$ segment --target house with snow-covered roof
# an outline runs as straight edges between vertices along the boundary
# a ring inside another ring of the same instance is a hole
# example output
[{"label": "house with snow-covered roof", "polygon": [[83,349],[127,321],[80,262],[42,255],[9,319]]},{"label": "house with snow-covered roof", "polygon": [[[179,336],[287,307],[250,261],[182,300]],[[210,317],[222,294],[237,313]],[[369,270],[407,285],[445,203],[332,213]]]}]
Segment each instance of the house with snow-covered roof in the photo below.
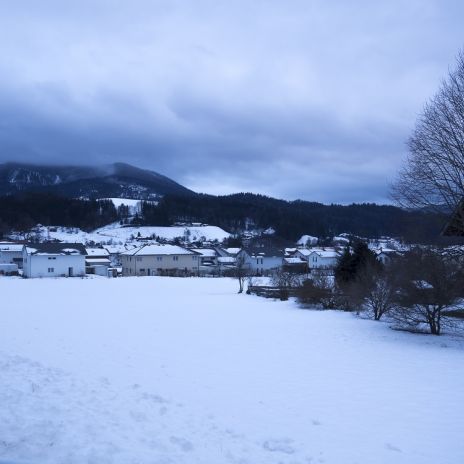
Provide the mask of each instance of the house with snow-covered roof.
[{"label": "house with snow-covered roof", "polygon": [[313,248],[309,248],[299,249],[294,253],[293,257],[299,257],[303,259],[307,262],[309,272],[316,270],[323,271],[333,271],[337,265],[340,255],[340,251],[334,248],[326,248],[317,247]]},{"label": "house with snow-covered roof", "polygon": [[167,275],[180,275],[184,276],[193,275],[198,275],[201,254],[194,250],[188,249],[177,245],[157,244],[144,245],[121,253],[122,272],[123,276],[144,276]]},{"label": "house with snow-covered roof", "polygon": [[108,275],[108,269],[111,265],[110,255],[109,251],[104,248],[100,247],[95,247],[91,248],[87,247],[86,250],[86,272],[92,274],[102,275],[104,276]]},{"label": "house with snow-covered roof", "polygon": [[0,242],[0,264],[11,264],[16,265],[17,269],[22,269],[23,265],[23,244],[10,242]]},{"label": "house with snow-covered roof", "polygon": [[238,255],[238,259],[242,259],[246,267],[255,275],[261,275],[280,268],[282,267],[285,250],[268,244],[256,244],[258,245],[245,247]]},{"label": "house with snow-covered roof", "polygon": [[23,245],[23,276],[27,278],[56,277],[81,277],[85,276],[85,264],[86,250],[83,244],[77,243],[35,243]]},{"label": "house with snow-covered roof", "polygon": [[334,249],[328,249],[324,250],[315,250],[307,256],[308,267],[310,272],[317,271],[325,271],[332,272],[335,268],[341,255],[339,251]]}]

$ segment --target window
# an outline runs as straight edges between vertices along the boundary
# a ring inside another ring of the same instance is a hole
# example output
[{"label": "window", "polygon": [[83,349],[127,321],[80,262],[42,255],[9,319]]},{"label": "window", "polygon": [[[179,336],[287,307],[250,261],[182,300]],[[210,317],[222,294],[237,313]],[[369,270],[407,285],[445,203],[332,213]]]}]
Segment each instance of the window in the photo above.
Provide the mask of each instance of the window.
[{"label": "window", "polygon": [[157,261],[162,261],[162,256],[157,256]]},{"label": "window", "polygon": [[173,260],[176,261],[178,261],[179,257],[177,256],[173,256]]},{"label": "window", "polygon": [[197,260],[197,256],[195,255],[193,256],[192,257],[192,258],[194,261]]},{"label": "window", "polygon": [[48,260],[56,260],[56,257],[48,257]]},{"label": "window", "polygon": [[54,268],[48,268],[48,273],[53,273],[54,272]]},{"label": "window", "polygon": [[145,272],[145,269],[142,269],[141,267],[140,272]]}]

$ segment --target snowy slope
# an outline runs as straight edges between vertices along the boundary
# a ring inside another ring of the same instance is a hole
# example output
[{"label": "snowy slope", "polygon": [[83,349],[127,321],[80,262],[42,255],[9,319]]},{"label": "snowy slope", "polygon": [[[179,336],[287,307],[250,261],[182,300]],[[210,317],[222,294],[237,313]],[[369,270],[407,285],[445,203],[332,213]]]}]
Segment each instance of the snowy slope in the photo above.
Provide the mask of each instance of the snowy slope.
[{"label": "snowy slope", "polygon": [[153,235],[166,239],[173,239],[177,237],[185,237],[187,233],[191,241],[195,241],[203,237],[207,240],[217,240],[221,241],[231,235],[217,226],[177,226],[167,227],[155,226],[133,227],[121,227],[116,223],[98,229],[93,233],[100,236],[113,238],[115,240],[124,242],[130,240],[131,236],[137,236],[139,232],[142,237],[149,237]]},{"label": "snowy slope", "polygon": [[[84,232],[78,228],[60,227],[44,227],[36,228],[37,234],[44,240],[58,240],[62,242],[77,243],[81,243],[85,244],[92,241],[96,243],[103,243],[122,244],[133,241],[137,237],[150,237],[154,235],[157,237],[171,240],[177,237],[185,238],[187,235],[191,241],[195,241],[203,237],[207,240],[212,241],[216,240],[221,241],[230,236],[230,234],[219,227],[215,226],[200,226],[196,227],[190,226],[174,227],[149,226],[135,227],[122,227],[117,223],[113,223],[91,232]],[[24,239],[24,235],[20,234],[13,234],[9,236],[14,239]]]},{"label": "snowy slope", "polygon": [[184,279],[147,277],[116,279],[0,279],[0,293],[9,304],[2,307],[2,334],[0,341],[0,461],[54,463],[299,464],[391,464],[458,464],[464,462],[462,439],[464,416],[462,407],[464,342],[446,337],[429,337],[393,332],[386,325],[360,319],[346,313],[299,310],[293,302],[276,302],[236,293],[237,282],[225,279]]}]

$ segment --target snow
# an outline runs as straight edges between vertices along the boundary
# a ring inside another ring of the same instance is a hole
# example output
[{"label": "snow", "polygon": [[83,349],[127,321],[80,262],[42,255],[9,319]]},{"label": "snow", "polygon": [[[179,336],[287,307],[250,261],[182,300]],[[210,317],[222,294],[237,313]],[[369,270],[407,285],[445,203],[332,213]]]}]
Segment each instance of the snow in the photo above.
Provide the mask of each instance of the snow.
[{"label": "snow", "polygon": [[122,205],[139,209],[139,205],[141,204],[141,200],[136,199],[118,198],[105,198],[101,200],[107,200],[112,201],[115,207],[117,208]]},{"label": "snow", "polygon": [[87,255],[90,256],[109,256],[110,252],[107,249],[103,248],[86,248]]},{"label": "snow", "polygon": [[464,462],[462,395],[464,391],[464,341],[447,336],[431,337],[392,331],[387,324],[361,319],[344,312],[300,310],[293,301],[279,302],[238,293],[236,280],[156,277],[111,279],[100,277],[89,279],[0,279],[0,292],[7,305],[2,305],[0,348],[0,460],[5,462],[48,463],[273,464],[458,464]]},{"label": "snow", "polygon": [[241,248],[233,247],[231,248],[225,248],[224,251],[229,254],[234,256],[238,254],[241,250]]},{"label": "snow", "polygon": [[318,238],[310,235],[303,235],[296,243],[301,246],[314,245],[318,243]]},{"label": "snow", "polygon": [[108,240],[111,238],[115,241],[128,242],[132,236],[136,238],[140,232],[140,237],[150,237],[154,235],[160,238],[171,240],[177,237],[184,237],[188,236],[190,241],[196,241],[203,237],[207,240],[216,240],[221,241],[231,235],[217,226],[179,227],[144,226],[140,227],[120,227],[117,223],[95,230],[94,235],[100,236],[100,240]]},{"label": "snow", "polygon": [[[85,244],[91,242],[103,244],[124,244],[132,241],[137,237],[150,237],[155,236],[163,239],[172,240],[178,237],[184,238],[188,236],[190,241],[196,241],[202,238],[209,241],[217,240],[221,241],[230,236],[230,234],[217,226],[202,226],[194,227],[190,226],[180,227],[145,226],[137,227],[122,227],[118,222],[107,225],[92,232],[85,232],[78,228],[54,227],[46,227],[42,226],[34,229],[39,236],[44,240],[56,240],[69,243],[81,243]],[[12,234],[11,238],[20,239],[25,237],[20,234]]]},{"label": "snow", "polygon": [[123,255],[135,255],[140,256],[163,255],[192,255],[196,254],[195,252],[182,247],[176,245],[154,244],[149,244],[151,245],[146,245],[130,250],[120,253]]},{"label": "snow", "polygon": [[193,251],[194,251],[205,257],[216,257],[217,254],[215,250],[213,249],[209,249],[205,248],[201,249],[200,248],[198,249],[193,249]]},{"label": "snow", "polygon": [[13,243],[7,242],[0,242],[0,251],[5,251],[18,252],[22,251],[24,245],[22,244]]}]

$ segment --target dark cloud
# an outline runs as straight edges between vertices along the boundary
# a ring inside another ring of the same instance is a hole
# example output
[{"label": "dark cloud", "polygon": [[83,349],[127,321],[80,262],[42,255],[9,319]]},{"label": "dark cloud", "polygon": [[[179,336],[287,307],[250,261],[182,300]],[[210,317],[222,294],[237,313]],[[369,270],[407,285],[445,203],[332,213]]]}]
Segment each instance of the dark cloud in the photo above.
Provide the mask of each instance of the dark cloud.
[{"label": "dark cloud", "polygon": [[49,0],[19,1],[0,4],[0,161],[13,160],[80,164],[124,161],[161,172],[195,190],[216,193],[252,191],[290,199],[300,198],[328,202],[387,201],[388,182],[393,178],[405,154],[404,143],[425,100],[434,93],[462,43],[463,4],[454,0],[368,1],[288,1],[134,1],[84,0],[73,3]]}]

